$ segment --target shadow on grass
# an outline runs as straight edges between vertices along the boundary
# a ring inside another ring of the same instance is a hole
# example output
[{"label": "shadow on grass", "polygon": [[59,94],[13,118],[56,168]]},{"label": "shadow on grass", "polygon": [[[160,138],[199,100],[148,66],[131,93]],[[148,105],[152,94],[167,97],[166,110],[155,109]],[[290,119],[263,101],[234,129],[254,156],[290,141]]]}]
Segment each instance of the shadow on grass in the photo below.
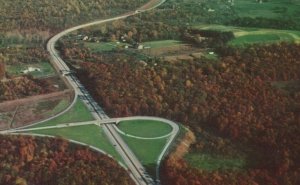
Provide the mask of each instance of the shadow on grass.
[{"label": "shadow on grass", "polygon": [[150,176],[155,181],[157,177],[156,174],[156,169],[157,165],[153,163],[145,165],[144,166],[147,172]]}]

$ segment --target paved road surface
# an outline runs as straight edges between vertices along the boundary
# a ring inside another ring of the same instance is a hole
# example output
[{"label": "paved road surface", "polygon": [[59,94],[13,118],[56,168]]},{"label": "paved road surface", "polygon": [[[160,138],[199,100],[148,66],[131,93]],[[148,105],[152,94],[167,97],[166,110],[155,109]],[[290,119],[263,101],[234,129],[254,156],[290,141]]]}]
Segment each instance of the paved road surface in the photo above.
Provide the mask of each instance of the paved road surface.
[{"label": "paved road surface", "polygon": [[[153,9],[159,6],[167,0],[151,0],[158,3],[150,3],[140,8],[135,11],[124,14],[120,16],[103,20],[96,21],[89,23],[70,28],[54,36],[48,41],[47,46],[47,50],[51,56],[51,62],[55,68],[65,80],[67,80],[74,90],[75,94],[73,101],[69,107],[62,112],[58,114],[40,122],[31,125],[25,126],[27,127],[47,121],[57,117],[63,114],[73,107],[73,106],[79,97],[86,105],[96,120],[96,123],[103,128],[103,129],[110,141],[123,159],[131,173],[130,175],[137,184],[142,185],[156,184],[153,180],[147,173],[142,165],[117,132],[116,129],[116,125],[111,123],[111,121],[119,122],[117,120],[113,120],[108,117],[103,110],[94,100],[89,93],[84,87],[66,64],[60,57],[57,52],[55,48],[55,44],[60,38],[69,33],[82,28],[90,26],[104,23],[116,20],[123,19],[136,14]],[[165,119],[148,117],[149,119],[156,120],[162,120],[165,122],[170,123],[173,128],[173,130],[169,140],[161,155],[159,157],[157,163],[159,165],[162,158],[166,151],[178,132],[178,126],[174,123]],[[63,124],[55,126],[49,126],[52,128],[61,128],[69,126],[74,126],[90,124],[95,124],[95,121],[92,122]],[[9,130],[0,132],[0,134],[17,132],[27,130],[31,130],[23,127],[17,129]],[[122,118],[122,120],[126,120],[131,118]],[[43,129],[41,128],[35,128],[38,129]],[[146,119],[145,117],[142,118]]]},{"label": "paved road surface", "polygon": [[[121,19],[124,19],[130,16],[155,8],[165,2],[165,0],[161,0],[158,4],[153,5],[153,6],[146,9],[141,8],[135,11],[127,13],[123,15],[103,20],[96,21],[89,23],[70,28],[56,35],[49,40],[47,44],[47,49],[50,54],[52,59],[51,61],[54,66],[69,83],[73,88],[75,92],[75,98],[79,97],[87,106],[97,121],[105,119],[110,119],[103,110],[94,100],[89,93],[80,82],[77,77],[73,75],[69,68],[63,60],[59,57],[58,53],[55,48],[55,44],[60,38],[69,33],[82,28]],[[102,124],[103,129],[110,141],[115,147],[123,159],[129,169],[136,184],[144,185],[149,184],[155,184],[153,180],[149,177],[144,168],[140,162],[132,152],[116,131],[113,124]]]}]

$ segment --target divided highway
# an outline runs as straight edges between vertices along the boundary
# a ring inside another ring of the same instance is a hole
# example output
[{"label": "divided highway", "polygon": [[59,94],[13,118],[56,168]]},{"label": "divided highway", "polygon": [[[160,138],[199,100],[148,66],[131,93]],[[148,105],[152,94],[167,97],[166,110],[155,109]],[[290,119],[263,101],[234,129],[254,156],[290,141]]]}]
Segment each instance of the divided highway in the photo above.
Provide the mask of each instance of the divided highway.
[{"label": "divided highway", "polygon": [[[89,93],[84,87],[66,64],[61,58],[58,54],[58,52],[55,48],[55,45],[58,40],[69,33],[82,28],[90,26],[104,23],[117,20],[124,19],[130,16],[155,8],[165,2],[165,0],[161,0],[146,9],[143,7],[132,12],[127,13],[123,15],[103,20],[96,21],[89,23],[70,28],[66,30],[61,32],[50,39],[47,44],[47,50],[51,56],[51,62],[55,68],[67,82],[71,85],[74,90],[75,94],[74,102],[78,96],[86,105],[93,115],[97,122],[106,119],[110,119],[103,110],[94,100]],[[119,135],[116,130],[114,124],[102,124],[98,126],[101,126],[112,144],[123,159],[131,173],[131,177],[135,180],[136,184],[142,185],[146,185],[155,184],[152,178],[149,177],[144,168],[140,162]],[[153,0],[151,1],[155,2],[158,0]]]}]

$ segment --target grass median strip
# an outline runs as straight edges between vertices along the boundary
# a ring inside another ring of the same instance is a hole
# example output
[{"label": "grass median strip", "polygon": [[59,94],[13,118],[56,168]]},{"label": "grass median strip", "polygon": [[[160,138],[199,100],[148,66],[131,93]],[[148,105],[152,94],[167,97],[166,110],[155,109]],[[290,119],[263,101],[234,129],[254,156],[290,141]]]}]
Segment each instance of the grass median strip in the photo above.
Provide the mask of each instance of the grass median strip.
[{"label": "grass median strip", "polygon": [[170,125],[163,122],[150,120],[131,120],[129,121],[122,121],[118,124],[118,128],[126,134],[133,135],[133,136],[149,138],[160,137],[168,134],[172,131],[172,127]]}]

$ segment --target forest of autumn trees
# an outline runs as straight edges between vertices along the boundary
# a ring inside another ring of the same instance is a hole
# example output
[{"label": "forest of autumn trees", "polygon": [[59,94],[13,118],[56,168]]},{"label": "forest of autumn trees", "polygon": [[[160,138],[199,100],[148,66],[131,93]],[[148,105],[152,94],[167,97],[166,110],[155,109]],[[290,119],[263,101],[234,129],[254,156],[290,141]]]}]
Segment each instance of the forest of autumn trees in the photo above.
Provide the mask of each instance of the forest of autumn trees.
[{"label": "forest of autumn trees", "polygon": [[61,139],[32,137],[28,136],[0,136],[0,184],[3,185],[84,185],[132,185],[134,184],[126,172],[119,164],[109,157],[89,149],[85,147],[72,144],[65,140]]},{"label": "forest of autumn trees", "polygon": [[[35,64],[39,64],[40,62],[44,62],[48,61],[48,53],[41,48],[33,48],[29,47],[27,48],[0,48],[0,78],[5,76],[6,80],[0,81],[0,101],[11,100],[22,98],[29,96],[50,93],[58,90],[54,87],[52,83],[44,79],[36,79],[29,75],[16,76],[16,75],[11,73],[11,71],[5,71],[8,67],[13,68],[17,66],[24,66],[23,69],[25,69],[25,66],[30,65],[34,66]],[[22,68],[15,72],[20,73]]]},{"label": "forest of autumn trees", "polygon": [[0,0],[1,7],[0,10],[0,33],[16,33],[16,37],[18,33],[36,33],[40,31],[47,31],[43,34],[53,33],[62,29],[68,27],[91,21],[97,19],[127,12],[129,10],[133,10],[145,2],[145,0],[138,1],[126,0],[50,0],[43,0],[45,1],[33,0],[22,1],[14,0],[8,1]]},{"label": "forest of autumn trees", "polygon": [[[267,46],[252,46],[242,49],[222,48],[218,51],[222,58],[217,62],[201,59],[190,62],[177,62],[172,65],[162,61],[150,61],[147,66],[137,63],[130,57],[124,58],[118,54],[111,56],[92,54],[87,50],[70,46],[62,51],[66,58],[78,58],[84,61],[78,73],[80,79],[97,100],[111,116],[150,115],[163,117],[177,121],[188,127],[195,133],[197,140],[192,147],[192,152],[202,152],[208,150],[214,150],[221,155],[227,155],[229,148],[214,141],[203,141],[204,132],[209,131],[242,147],[249,155],[248,167],[243,170],[227,170],[207,171],[194,168],[183,159],[167,158],[162,166],[162,184],[186,185],[233,185],[293,185],[300,184],[300,163],[299,159],[300,147],[300,46],[293,44],[280,44]],[[40,139],[29,137],[6,136],[0,138],[0,184],[34,184],[132,184],[125,171],[110,159],[84,148],[71,145],[61,139]],[[44,42],[51,34],[64,28],[99,17],[111,15],[111,6],[117,9],[127,4],[131,10],[132,0],[106,1],[98,0],[88,1],[84,0],[28,1],[19,2],[1,0],[1,8],[0,45],[24,43],[33,41]],[[138,42],[156,39],[172,39],[180,37],[178,23],[202,21],[209,22],[216,18],[195,7],[195,11],[175,5],[167,5],[163,11],[154,11],[141,17],[148,26],[139,26],[139,17],[130,18],[135,27],[127,27],[121,21],[108,32],[110,36],[119,37],[125,33]],[[0,88],[1,100],[39,94],[48,91],[43,82],[25,76],[11,81],[1,82]],[[263,19],[248,19],[234,21],[239,25],[250,22],[247,26],[267,25],[267,27],[292,27],[299,23],[285,21],[281,22]],[[43,53],[29,48],[26,53],[35,53],[36,58],[24,55],[7,55],[10,65],[44,58]],[[222,22],[232,15],[227,12],[216,11],[224,20],[216,19],[217,23]],[[198,5],[203,6],[210,1],[204,1]],[[164,24],[170,21],[173,26]],[[1,53],[7,53],[2,48]],[[113,173],[107,169],[113,169]],[[195,17],[195,13],[200,15]]]},{"label": "forest of autumn trees", "polygon": [[5,73],[6,73],[5,69],[5,65],[3,61],[0,61],[0,80],[3,80],[5,77]]},{"label": "forest of autumn trees", "polygon": [[[242,171],[219,171],[211,173],[192,168],[183,160],[167,160],[163,166],[163,184],[170,184],[175,181],[179,184],[243,184],[259,184],[264,185],[299,184],[300,162],[298,156],[300,152],[300,72],[300,46],[295,44],[279,44],[267,46],[251,46],[244,49],[222,48],[219,52],[222,57],[217,63],[203,59],[190,62],[178,62],[171,65],[167,62],[157,61],[157,66],[150,63],[146,66],[139,63],[121,61],[83,62],[78,73],[80,79],[109,114],[115,117],[138,115],[150,115],[164,117],[182,123],[192,129],[198,139],[191,149],[195,152],[200,152],[217,144],[205,142],[201,139],[203,130],[208,129],[224,138],[229,138],[232,142],[241,144],[249,154],[249,169]],[[97,61],[98,55],[87,53],[80,58],[87,61],[89,56]],[[286,88],[287,83],[293,83],[294,88]],[[222,155],[222,150],[214,149]]]},{"label": "forest of autumn trees", "polygon": [[40,62],[48,62],[49,58],[47,53],[43,48],[45,43],[52,35],[65,28],[98,19],[123,13],[132,10],[136,7],[146,2],[146,0],[137,1],[127,0],[60,0],[42,1],[36,0],[22,1],[12,0],[10,1],[0,0],[0,50],[0,80],[6,75],[8,81],[0,81],[0,97],[0,101],[7,100],[11,100],[24,97],[29,96],[53,92],[52,84],[25,76],[15,78],[15,74],[11,74],[11,71],[19,73],[29,66],[33,66]]},{"label": "forest of autumn trees", "polygon": [[23,76],[21,77],[16,78],[6,81],[0,82],[0,102],[7,100],[12,100],[26,97],[31,96],[49,93],[57,91],[58,90],[52,86],[54,85],[45,80],[34,79],[30,76]]}]

